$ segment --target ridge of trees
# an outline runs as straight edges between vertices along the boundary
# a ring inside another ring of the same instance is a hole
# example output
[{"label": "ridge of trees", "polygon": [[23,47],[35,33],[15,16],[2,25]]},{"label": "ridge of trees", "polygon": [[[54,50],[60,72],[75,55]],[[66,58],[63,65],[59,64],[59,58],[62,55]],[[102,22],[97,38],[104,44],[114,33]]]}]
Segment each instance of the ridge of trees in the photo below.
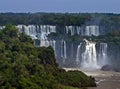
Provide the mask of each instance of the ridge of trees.
[{"label": "ridge of trees", "polygon": [[[84,73],[77,71],[71,71],[67,72],[64,70],[59,68],[55,58],[53,49],[50,47],[42,47],[38,48],[34,47],[32,39],[28,36],[23,33],[19,33],[17,29],[13,25],[9,24],[10,25],[7,25],[5,29],[1,30],[0,31],[0,88],[3,89],[69,89],[74,89],[91,86],[96,86],[94,78],[86,76]],[[76,87],[78,88],[73,88]]]}]

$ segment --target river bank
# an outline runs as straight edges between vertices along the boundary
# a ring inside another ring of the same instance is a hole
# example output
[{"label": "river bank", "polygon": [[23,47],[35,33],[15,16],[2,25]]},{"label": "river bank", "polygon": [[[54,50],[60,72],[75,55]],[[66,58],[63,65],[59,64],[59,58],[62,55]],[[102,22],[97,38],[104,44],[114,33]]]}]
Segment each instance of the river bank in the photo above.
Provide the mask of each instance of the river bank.
[{"label": "river bank", "polygon": [[87,70],[78,69],[68,68],[63,68],[67,71],[72,70],[76,70],[83,71],[86,75],[91,76],[93,76],[94,77],[96,81],[97,87],[91,87],[87,89],[120,89],[120,72],[107,71],[95,70],[89,70],[91,71]]}]

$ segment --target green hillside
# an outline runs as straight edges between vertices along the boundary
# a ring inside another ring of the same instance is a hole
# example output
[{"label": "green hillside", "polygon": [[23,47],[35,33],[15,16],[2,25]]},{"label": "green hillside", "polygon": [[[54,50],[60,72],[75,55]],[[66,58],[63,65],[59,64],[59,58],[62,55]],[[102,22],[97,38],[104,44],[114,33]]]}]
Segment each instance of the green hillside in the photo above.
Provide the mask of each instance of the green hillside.
[{"label": "green hillside", "polygon": [[93,78],[87,76],[83,73],[78,71],[71,71],[67,72],[64,70],[59,68],[55,58],[53,49],[50,47],[46,47],[48,48],[42,47],[38,48],[34,47],[32,39],[28,36],[22,33],[19,33],[16,28],[12,25],[7,25],[5,29],[1,30],[0,31],[0,89],[75,89],[79,88],[81,89],[81,87],[96,86]]}]

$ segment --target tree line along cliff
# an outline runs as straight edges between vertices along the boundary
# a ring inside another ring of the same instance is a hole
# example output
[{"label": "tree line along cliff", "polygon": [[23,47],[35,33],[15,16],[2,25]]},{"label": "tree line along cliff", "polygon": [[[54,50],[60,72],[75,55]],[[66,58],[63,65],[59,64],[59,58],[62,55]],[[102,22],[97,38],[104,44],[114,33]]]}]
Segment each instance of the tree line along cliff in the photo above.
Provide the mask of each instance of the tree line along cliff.
[{"label": "tree line along cliff", "polygon": [[12,25],[7,25],[5,29],[1,30],[0,31],[0,88],[3,89],[65,89],[69,88],[74,89],[74,87],[83,88],[81,87],[95,86],[95,83],[94,78],[86,76],[84,73],[76,71],[71,71],[67,72],[64,70],[59,68],[54,56],[54,52],[52,48],[50,47],[44,48],[46,47],[39,47],[41,48],[34,47],[32,39],[28,36],[22,33],[19,33],[16,28]]}]

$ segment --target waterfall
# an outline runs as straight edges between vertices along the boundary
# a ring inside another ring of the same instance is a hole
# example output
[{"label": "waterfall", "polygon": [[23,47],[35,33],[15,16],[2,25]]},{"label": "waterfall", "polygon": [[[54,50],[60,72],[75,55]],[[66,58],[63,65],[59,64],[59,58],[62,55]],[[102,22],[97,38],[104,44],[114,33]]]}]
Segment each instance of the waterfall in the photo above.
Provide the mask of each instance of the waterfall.
[{"label": "waterfall", "polygon": [[[52,46],[54,50],[56,52],[56,41],[54,40],[52,41],[53,45],[54,46]],[[56,54],[56,53],[55,53],[55,54]]]},{"label": "waterfall", "polygon": [[99,51],[98,55],[98,59],[100,63],[101,66],[105,65],[107,62],[107,43],[100,43]]},{"label": "waterfall", "polygon": [[4,26],[0,26],[0,30],[4,29],[6,27]]},{"label": "waterfall", "polygon": [[63,58],[63,41],[61,41],[61,58]]},{"label": "waterfall", "polygon": [[45,46],[45,40],[40,40],[40,47]]},{"label": "waterfall", "polygon": [[80,56],[81,52],[80,54],[81,42],[80,45],[78,45],[76,57],[76,63],[79,64],[80,62]]},{"label": "waterfall", "polygon": [[72,43],[71,48],[71,59],[72,59],[74,54],[72,53],[74,53],[73,49],[74,51],[73,45]]},{"label": "waterfall", "polygon": [[66,42],[62,40],[61,43],[61,56],[63,60],[63,63],[65,63],[65,59],[67,58],[66,47]]},{"label": "waterfall", "polygon": [[[69,38],[64,38],[69,41],[68,42],[67,45],[65,40],[57,41],[57,39],[61,38],[61,34],[59,38],[59,34],[57,38],[57,36],[53,39],[56,39],[56,41],[51,38],[48,38],[48,35],[53,32],[54,33],[60,32],[56,30],[56,26],[48,25],[17,25],[18,30],[22,33],[22,32],[28,35],[34,40],[34,44],[36,47],[40,47],[44,46],[46,47],[51,46],[54,50],[54,51],[56,58],[60,59],[61,57],[62,61],[59,62],[64,63],[69,66],[70,65],[71,65],[70,63],[76,64],[81,67],[93,68],[98,68],[100,65],[100,67],[108,63],[108,55],[110,55],[109,51],[107,54],[107,49],[109,49],[107,43],[98,43],[87,41],[86,39],[78,45],[75,45],[83,38],[74,41],[70,38],[72,40],[69,40]],[[65,26],[64,31],[65,29],[66,33],[63,37],[69,37],[65,35],[71,33],[70,35],[72,36],[76,34],[84,36],[84,35],[89,36],[93,36],[91,35],[98,36],[100,34],[99,31],[99,26],[95,25],[90,25],[86,26],[81,26],[83,27],[77,26]],[[5,26],[0,26],[0,29],[5,28]],[[70,59],[68,60],[66,62],[66,59]],[[73,67],[77,67],[75,66],[73,65]],[[63,28],[62,26],[61,30]],[[113,56],[112,54],[111,56]],[[96,45],[97,44],[99,45]]]},{"label": "waterfall", "polygon": [[90,36],[94,35],[95,36],[99,36],[99,26],[93,26],[95,25],[91,26],[93,25],[89,26],[86,26],[85,30],[85,34],[83,35]]},{"label": "waterfall", "polygon": [[37,39],[36,35],[37,37],[36,26],[34,25],[28,25],[27,27],[29,32],[28,35],[31,36],[32,39]]},{"label": "waterfall", "polygon": [[90,42],[86,40],[84,40],[85,42],[85,50],[82,54],[82,64],[81,62],[83,69],[84,67],[87,68],[85,67],[90,68],[97,68],[98,67],[97,63],[97,59],[96,46],[95,48],[96,43]]},{"label": "waterfall", "polygon": [[80,35],[78,34],[80,34],[80,30],[81,30],[80,26],[67,26],[65,27],[66,33],[67,35],[70,30],[71,36],[72,36],[76,34]]},{"label": "waterfall", "polygon": [[67,34],[68,34],[70,30],[71,36],[74,35],[74,31],[73,26],[66,26],[65,29]]},{"label": "waterfall", "polygon": [[56,51],[56,42],[57,41],[53,40],[53,47],[55,55],[56,56],[57,56]]},{"label": "waterfall", "polygon": [[[31,36],[32,39],[41,39],[39,40],[43,39],[41,40],[45,39],[45,41],[48,35],[49,34],[53,32],[56,33],[56,26],[48,25],[39,25],[41,26],[37,25],[27,25],[29,26],[23,25],[18,25],[16,26],[20,32],[23,32],[28,35]],[[41,36],[41,37],[40,38],[40,36]]]},{"label": "waterfall", "polygon": [[66,49],[66,42],[64,40],[64,58],[66,59],[67,58]]},{"label": "waterfall", "polygon": [[49,40],[49,47],[50,45],[53,49],[55,54],[55,56],[57,56],[56,51],[56,41],[55,40],[51,40],[50,42]]},{"label": "waterfall", "polygon": [[29,27],[24,25],[23,26],[23,27],[25,34],[30,35],[29,31]]},{"label": "waterfall", "polygon": [[77,31],[77,35],[80,35],[80,30],[82,29],[78,26],[76,27]]}]

